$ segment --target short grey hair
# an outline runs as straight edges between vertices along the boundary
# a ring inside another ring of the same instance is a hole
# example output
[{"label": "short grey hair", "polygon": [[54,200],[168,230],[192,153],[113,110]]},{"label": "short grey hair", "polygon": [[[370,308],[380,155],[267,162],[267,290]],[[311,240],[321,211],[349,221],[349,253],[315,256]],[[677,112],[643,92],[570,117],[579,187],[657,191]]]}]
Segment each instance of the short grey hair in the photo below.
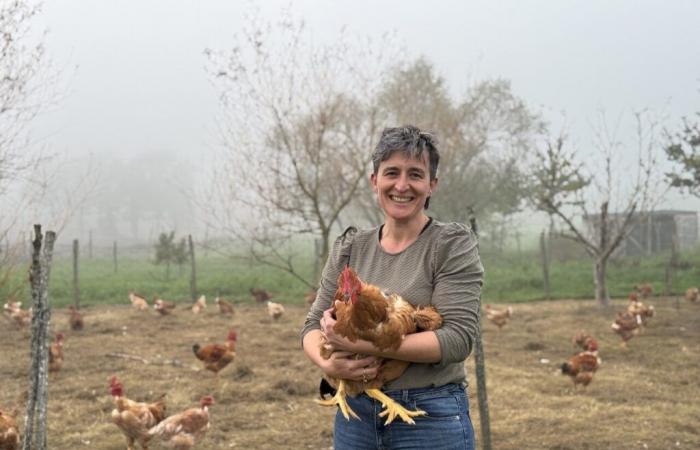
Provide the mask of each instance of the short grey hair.
[{"label": "short grey hair", "polygon": [[385,128],[382,133],[378,143],[372,155],[373,170],[374,174],[378,173],[380,163],[387,160],[396,152],[402,152],[408,156],[418,159],[422,158],[423,152],[427,152],[428,156],[430,176],[430,180],[436,179],[440,156],[437,147],[437,138],[430,132],[421,131],[418,127],[411,125],[405,125],[400,127],[395,127]]}]

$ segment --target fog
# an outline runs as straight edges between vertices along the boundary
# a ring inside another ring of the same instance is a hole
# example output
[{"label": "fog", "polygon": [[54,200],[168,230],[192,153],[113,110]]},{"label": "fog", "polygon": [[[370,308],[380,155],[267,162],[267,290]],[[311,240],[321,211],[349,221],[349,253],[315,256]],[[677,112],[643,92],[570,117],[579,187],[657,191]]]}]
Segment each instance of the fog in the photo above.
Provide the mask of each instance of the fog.
[{"label": "fog", "polygon": [[[53,0],[45,4],[35,26],[49,30],[45,39],[47,55],[61,71],[62,98],[30,126],[34,141],[58,156],[61,167],[71,167],[55,182],[69,192],[71,183],[89,168],[96,177],[80,206],[75,206],[63,231],[64,237],[86,239],[88,231],[94,230],[96,242],[116,239],[148,240],[161,231],[173,229],[183,233],[204,234],[206,229],[191,200],[194,191],[206,185],[221,147],[216,120],[220,114],[219,95],[205,70],[204,49],[227,50],[251,6],[245,3],[217,0],[202,2],[178,0],[118,1]],[[548,120],[553,131],[565,124],[579,152],[588,152],[594,137],[590,126],[602,109],[614,119],[644,108],[656,112],[670,131],[679,128],[681,118],[700,111],[700,35],[697,31],[700,3],[689,1],[567,1],[452,1],[427,3],[422,1],[331,1],[293,1],[291,10],[306,21],[316,43],[334,40],[344,25],[352,33],[380,40],[383,33],[394,31],[408,59],[424,55],[434,66],[457,96],[476,80],[500,77],[511,80],[513,91]],[[697,210],[700,204],[697,199],[673,192],[661,207]],[[264,16],[274,16],[288,3],[274,0],[259,6]],[[623,120],[622,140],[631,138],[632,125]],[[620,165],[634,159],[630,145],[620,157]]]}]

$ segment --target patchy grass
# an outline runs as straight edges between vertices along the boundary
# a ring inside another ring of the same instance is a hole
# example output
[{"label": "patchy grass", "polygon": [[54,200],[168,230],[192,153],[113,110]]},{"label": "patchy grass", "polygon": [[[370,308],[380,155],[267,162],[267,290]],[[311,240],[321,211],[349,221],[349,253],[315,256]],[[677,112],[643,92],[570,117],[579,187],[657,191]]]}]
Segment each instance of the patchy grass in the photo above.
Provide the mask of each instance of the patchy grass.
[{"label": "patchy grass", "polygon": [[[298,331],[305,315],[304,307],[290,305],[282,319],[273,323],[262,306],[238,303],[234,319],[220,317],[211,306],[197,317],[185,309],[177,309],[172,316],[159,317],[152,310],[140,315],[126,306],[99,305],[85,309],[86,328],[80,332],[68,331],[66,310],[54,310],[52,328],[67,332],[64,369],[50,378],[49,445],[52,449],[124,450],[126,440],[108,418],[113,405],[108,389],[109,376],[116,374],[122,379],[127,397],[145,401],[166,393],[169,414],[196,405],[201,395],[212,394],[218,402],[211,408],[212,428],[197,449],[328,449],[332,443],[332,418],[335,410],[314,404],[320,372],[308,362],[299,348]],[[643,335],[633,338],[625,351],[609,328],[615,310],[625,305],[617,300],[612,309],[602,310],[592,301],[566,300],[515,305],[514,317],[500,333],[492,323],[483,323],[493,449],[700,449],[700,383],[700,305],[681,304],[677,310],[672,300],[652,299],[658,311]],[[0,392],[0,407],[10,406],[27,384],[29,363],[29,339],[8,322],[0,320],[0,377],[4,380]],[[576,391],[568,378],[559,374],[559,365],[574,352],[570,339],[577,330],[584,328],[598,337],[603,364],[589,388]],[[211,373],[201,371],[191,351],[192,343],[222,342],[231,326],[239,331],[236,360],[222,372],[218,383]],[[478,434],[479,422],[472,357],[467,361],[473,422]],[[107,356],[117,351],[145,358],[149,363]]]}]

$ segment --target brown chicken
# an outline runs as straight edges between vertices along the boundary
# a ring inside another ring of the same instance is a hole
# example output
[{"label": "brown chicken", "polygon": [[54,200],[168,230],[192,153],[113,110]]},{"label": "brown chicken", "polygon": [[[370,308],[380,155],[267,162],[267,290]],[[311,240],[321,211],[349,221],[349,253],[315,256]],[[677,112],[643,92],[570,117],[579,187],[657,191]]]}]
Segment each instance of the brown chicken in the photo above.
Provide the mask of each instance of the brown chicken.
[{"label": "brown chicken", "polygon": [[214,399],[210,396],[201,397],[199,408],[192,408],[178,414],[171,416],[164,420],[154,427],[149,430],[148,435],[160,441],[165,447],[176,450],[189,450],[193,448],[195,444],[203,438],[210,426],[209,414],[208,407],[214,404]]},{"label": "brown chicken", "polygon": [[173,302],[165,301],[160,298],[156,296],[154,300],[154,308],[159,314],[163,316],[168,315],[176,308],[176,304]]},{"label": "brown chicken", "polygon": [[263,289],[254,288],[250,288],[250,292],[251,294],[254,298],[257,303],[262,303],[266,302],[272,298],[271,294],[267,291]]},{"label": "brown chicken", "polygon": [[499,330],[500,331],[503,326],[507,324],[508,320],[511,318],[513,310],[510,306],[503,310],[493,308],[490,304],[486,304],[485,307],[486,315],[487,319],[497,325]]},{"label": "brown chicken", "polygon": [[635,290],[639,295],[642,299],[646,299],[650,297],[652,295],[653,291],[653,287],[650,283],[646,282],[644,283],[639,285],[635,285]]},{"label": "brown chicken", "polygon": [[625,311],[626,312],[618,312],[615,320],[611,326],[614,332],[618,334],[621,338],[623,347],[627,347],[627,342],[639,332],[639,328],[642,320],[637,316]]},{"label": "brown chicken", "polygon": [[144,311],[148,309],[148,304],[145,297],[135,293],[133,291],[129,291],[129,299],[131,303],[133,308],[139,311]]},{"label": "brown chicken", "polygon": [[9,320],[13,322],[21,329],[27,328],[31,322],[32,314],[32,309],[30,308],[26,310],[21,310],[21,302],[11,301],[4,304],[3,315]]},{"label": "brown chicken", "polygon": [[696,287],[691,287],[686,290],[685,295],[685,299],[690,302],[694,303],[698,301],[700,298],[700,290]]},{"label": "brown chicken", "polygon": [[570,376],[575,386],[581,385],[585,388],[591,382],[594,374],[597,370],[601,363],[600,359],[597,355],[597,345],[595,351],[585,351],[573,356],[561,365],[561,373]]},{"label": "brown chicken", "polygon": [[114,401],[115,408],[111,413],[111,420],[122,432],[127,437],[127,450],[134,450],[136,441],[139,443],[143,450],[147,450],[149,441],[153,437],[149,433],[150,429],[162,421],[165,417],[166,408],[163,395],[160,399],[153,403],[147,403],[137,402],[129,399],[123,395],[123,386],[119,381],[116,376],[113,376],[110,385],[110,391]]},{"label": "brown chicken", "polygon": [[194,303],[191,308],[191,309],[194,314],[198,314],[202,311],[207,307],[206,301],[206,297],[205,295],[201,295]]},{"label": "brown chicken", "polygon": [[233,315],[234,313],[234,309],[232,304],[228,302],[224,299],[216,296],[215,300],[215,304],[217,304],[221,315]]},{"label": "brown chicken", "polygon": [[83,316],[74,305],[69,305],[69,325],[72,330],[77,331],[84,329],[84,321]]},{"label": "brown chicken", "polygon": [[7,410],[0,409],[0,450],[19,450],[20,448],[21,437],[18,425],[16,419],[18,413],[17,409]]},{"label": "brown chicken", "polygon": [[60,332],[56,334],[53,342],[49,345],[49,372],[56,372],[60,370],[62,366],[64,359],[63,348],[65,335]]},{"label": "brown chicken", "polygon": [[267,308],[268,314],[273,320],[277,320],[284,314],[285,310],[283,304],[273,302],[268,300],[267,304]]},{"label": "brown chicken", "polygon": [[598,351],[598,344],[596,340],[591,335],[584,331],[581,331],[575,335],[572,340],[574,346],[579,347],[585,351]]},{"label": "brown chicken", "polygon": [[[655,315],[655,310],[654,306],[650,305],[646,305],[639,301],[635,301],[630,298],[630,302],[627,308],[627,312],[637,317],[639,323],[642,327],[646,326],[649,319]],[[644,329],[641,327],[640,331]]]},{"label": "brown chicken", "polygon": [[[442,326],[442,318],[432,306],[416,308],[398,295],[386,295],[376,286],[364,283],[352,269],[346,267],[340,275],[338,281],[338,288],[333,300],[334,313],[337,321],[334,327],[336,333],[353,341],[360,339],[370,341],[380,349],[397,349],[406,335],[421,330],[434,330]],[[325,406],[338,406],[345,418],[358,417],[347,404],[346,395],[355,396],[362,392],[379,401],[385,410],[379,416],[387,417],[386,424],[390,423],[398,416],[407,423],[414,424],[413,417],[425,415],[422,410],[411,411],[405,408],[384,394],[380,389],[384,384],[399,377],[408,366],[408,362],[389,359],[385,359],[376,378],[366,382],[324,377],[337,392],[331,399],[316,401]],[[332,352],[322,338],[321,355],[327,360]]]},{"label": "brown chicken", "polygon": [[228,334],[226,344],[210,344],[203,346],[195,343],[192,348],[196,357],[203,362],[206,369],[213,372],[217,378],[220,371],[233,361],[235,356],[235,349],[237,338],[237,334],[235,330],[231,329]]}]

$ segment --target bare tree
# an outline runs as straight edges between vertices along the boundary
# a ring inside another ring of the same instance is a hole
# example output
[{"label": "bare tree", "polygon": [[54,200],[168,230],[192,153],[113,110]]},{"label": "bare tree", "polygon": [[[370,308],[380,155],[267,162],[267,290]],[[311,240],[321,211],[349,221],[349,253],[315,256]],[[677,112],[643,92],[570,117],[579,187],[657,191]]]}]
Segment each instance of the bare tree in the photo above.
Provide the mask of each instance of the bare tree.
[{"label": "bare tree", "polygon": [[309,286],[315,286],[318,274],[307,275],[295,266],[293,246],[304,235],[321,238],[318,259],[324,262],[329,252],[329,239],[333,230],[338,228],[341,214],[356,196],[368,174],[370,153],[383,121],[375,100],[384,75],[384,52],[393,48],[384,41],[381,46],[370,42],[354,43],[345,33],[328,45],[314,46],[302,22],[293,20],[288,12],[276,23],[263,22],[258,16],[249,17],[248,26],[236,37],[234,47],[227,51],[206,50],[212,80],[219,91],[223,115],[220,126],[225,152],[214,177],[214,194],[208,195],[220,201],[206,202],[207,216],[214,218],[210,226],[250,244],[250,252],[257,261],[285,270]]},{"label": "bare tree", "polygon": [[659,173],[656,169],[657,134],[658,122],[645,112],[637,112],[635,116],[637,148],[636,164],[630,169],[624,170],[618,160],[623,144],[617,140],[617,126],[611,129],[603,114],[595,130],[596,138],[595,149],[603,162],[600,167],[577,162],[575,153],[564,148],[566,140],[563,135],[547,145],[545,150],[540,152],[531,173],[531,194],[534,207],[558,219],[563,227],[562,235],[580,244],[594,260],[593,278],[595,286],[595,297],[602,306],[609,306],[609,294],[606,281],[608,260],[632,229],[635,217],[646,214],[658,203],[664,193],[657,190]]},{"label": "bare tree", "polygon": [[[19,212],[26,210],[27,206],[38,199],[43,191],[43,185],[34,175],[35,169],[44,158],[41,154],[31,151],[27,130],[30,123],[53,99],[51,88],[55,80],[45,53],[42,35],[32,34],[32,23],[41,6],[29,0],[0,1],[0,206],[4,212],[0,217],[0,240],[6,244],[0,255],[0,290],[5,284],[18,259],[26,257],[26,242],[18,239],[11,232],[21,227]],[[22,195],[15,195],[18,182],[29,186]]]}]

